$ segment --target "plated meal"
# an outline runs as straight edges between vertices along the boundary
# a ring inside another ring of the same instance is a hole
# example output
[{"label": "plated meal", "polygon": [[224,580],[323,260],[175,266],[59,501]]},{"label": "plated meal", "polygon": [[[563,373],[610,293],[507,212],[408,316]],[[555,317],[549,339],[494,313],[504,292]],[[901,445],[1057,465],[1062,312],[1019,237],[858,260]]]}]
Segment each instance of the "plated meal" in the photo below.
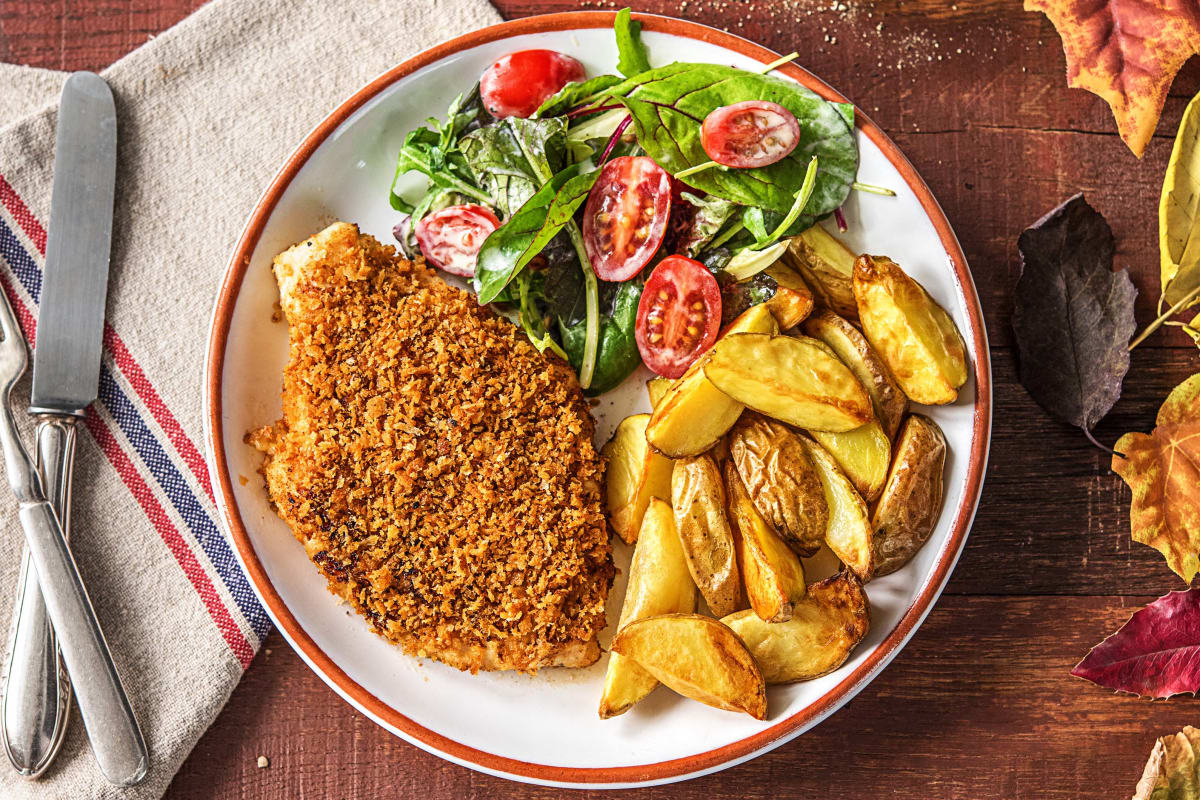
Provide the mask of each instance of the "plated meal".
[{"label": "plated meal", "polygon": [[[856,182],[859,159],[851,108],[770,73],[789,58],[754,71],[714,64],[678,62],[654,68],[627,9],[615,17],[619,73],[592,76],[570,55],[540,48],[506,53],[449,104],[448,113],[405,135],[389,195],[395,244],[384,244],[347,221],[328,226],[281,252],[272,263],[290,338],[280,421],[250,432],[272,504],[336,594],[383,636],[412,654],[473,672],[588,666],[597,660],[614,568],[609,532],[634,549],[599,701],[600,717],[620,716],[661,684],[710,706],[767,718],[767,685],[812,680],[839,668],[871,629],[867,582],[907,564],[932,533],[941,514],[947,441],[937,423],[910,406],[952,404],[968,378],[967,347],[952,317],[896,261],[850,250],[818,222],[836,219],[852,191],[889,192]],[[626,416],[599,453],[587,398],[615,389],[643,364],[657,376],[646,383],[651,413]],[[429,267],[468,281],[471,291],[448,283]]]}]

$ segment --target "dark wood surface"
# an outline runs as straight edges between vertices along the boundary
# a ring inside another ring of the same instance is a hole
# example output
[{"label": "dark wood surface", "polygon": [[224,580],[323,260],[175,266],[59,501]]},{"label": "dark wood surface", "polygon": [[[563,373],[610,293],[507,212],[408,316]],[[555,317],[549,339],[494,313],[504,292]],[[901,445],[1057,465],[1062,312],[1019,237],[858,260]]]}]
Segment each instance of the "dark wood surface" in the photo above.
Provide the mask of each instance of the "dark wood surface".
[{"label": "dark wood surface", "polygon": [[[931,186],[963,242],[987,316],[995,377],[994,437],[988,475],[974,529],[946,594],[898,659],[850,704],[812,732],[744,766],[687,784],[643,790],[642,797],[755,798],[802,796],[944,798],[1122,798],[1130,795],[1155,737],[1196,721],[1193,699],[1153,703],[1113,694],[1068,676],[1072,664],[1148,599],[1181,586],[1157,553],[1128,539],[1129,492],[1078,432],[1045,417],[1017,382],[1010,324],[1012,289],[1019,270],[1016,236],[1044,212],[1080,189],[1110,221],[1118,240],[1118,266],[1129,269],[1139,290],[1139,322],[1151,319],[1157,294],[1157,200],[1172,137],[1183,107],[1200,86],[1200,69],[1190,63],[1175,82],[1156,139],[1139,162],[1118,139],[1108,106],[1091,94],[1066,88],[1060,41],[1046,18],[1003,0],[887,0],[875,4],[854,0],[663,0],[633,6],[720,26],[783,52],[800,51],[799,61],[848,95],[895,139]],[[274,634],[223,712],[176,778],[167,797],[183,800],[206,798],[558,797],[565,793],[508,783],[443,762],[383,732],[328,690]],[[61,69],[101,68],[185,16],[199,0],[3,0],[0,4],[0,60]],[[1135,352],[1123,399],[1096,431],[1109,444],[1127,430],[1149,430],[1158,405],[1172,386],[1200,368],[1197,351],[1181,333],[1159,333]],[[505,17],[615,4],[567,0],[499,0]]]}]

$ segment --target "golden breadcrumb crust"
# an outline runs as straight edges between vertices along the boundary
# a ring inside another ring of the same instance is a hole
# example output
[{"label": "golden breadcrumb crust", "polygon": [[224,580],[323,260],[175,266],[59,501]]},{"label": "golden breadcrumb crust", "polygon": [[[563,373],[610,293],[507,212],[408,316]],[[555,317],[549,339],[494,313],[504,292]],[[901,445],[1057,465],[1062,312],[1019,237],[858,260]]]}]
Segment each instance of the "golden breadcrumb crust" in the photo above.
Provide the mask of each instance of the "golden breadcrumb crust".
[{"label": "golden breadcrumb crust", "polygon": [[274,505],[328,581],[330,590],[352,604],[378,632],[415,655],[435,658],[458,668],[535,670],[548,665],[584,666],[598,659],[597,635],[605,625],[605,602],[614,572],[601,497],[604,463],[593,447],[593,423],[575,377],[566,366],[539,353],[511,323],[480,307],[469,293],[447,285],[422,266],[402,259],[351,224],[338,223],[276,257],[275,270],[289,327],[290,357],[284,376],[282,420],[248,435],[248,441],[267,454],[263,472]]}]

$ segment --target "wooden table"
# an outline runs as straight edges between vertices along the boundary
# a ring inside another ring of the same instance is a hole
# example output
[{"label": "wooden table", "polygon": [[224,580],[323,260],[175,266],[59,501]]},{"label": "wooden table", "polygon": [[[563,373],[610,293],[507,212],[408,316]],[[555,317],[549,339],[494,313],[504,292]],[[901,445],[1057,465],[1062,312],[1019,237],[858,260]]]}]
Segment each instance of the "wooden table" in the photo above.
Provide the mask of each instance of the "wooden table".
[{"label": "wooden table", "polygon": [[[1112,693],[1069,676],[1071,665],[1145,602],[1181,585],[1157,552],[1129,541],[1129,491],[1078,431],[1048,419],[1018,383],[1010,322],[1013,286],[1019,271],[1016,236],[1045,211],[1079,190],[1109,219],[1118,240],[1118,265],[1129,269],[1139,290],[1138,321],[1151,320],[1157,291],[1156,211],[1161,180],[1182,108],[1200,86],[1200,71],[1191,64],[1176,80],[1156,139],[1140,162],[1120,143],[1107,105],[1090,94],[1066,88],[1060,40],[1046,18],[999,0],[884,0],[654,0],[634,7],[716,25],[788,53],[851,97],[895,139],[931,186],[961,238],[986,311],[995,377],[995,417],[990,468],[973,532],[946,592],[909,645],[890,667],[844,709],[805,736],[739,768],[687,784],[643,790],[643,797],[747,798],[804,796],[942,798],[1117,798],[1130,796],[1155,737],[1196,722],[1194,701],[1149,702]],[[221,714],[172,784],[168,798],[203,798],[560,797],[564,792],[509,783],[444,762],[389,735],[336,697],[274,633]],[[58,69],[102,68],[192,11],[201,0],[5,0],[0,6],[0,59]],[[1124,397],[1095,433],[1109,444],[1126,430],[1148,430],[1166,392],[1200,367],[1197,350],[1176,331],[1157,334],[1134,352]],[[499,0],[505,17],[590,7],[620,7],[596,0]]]}]

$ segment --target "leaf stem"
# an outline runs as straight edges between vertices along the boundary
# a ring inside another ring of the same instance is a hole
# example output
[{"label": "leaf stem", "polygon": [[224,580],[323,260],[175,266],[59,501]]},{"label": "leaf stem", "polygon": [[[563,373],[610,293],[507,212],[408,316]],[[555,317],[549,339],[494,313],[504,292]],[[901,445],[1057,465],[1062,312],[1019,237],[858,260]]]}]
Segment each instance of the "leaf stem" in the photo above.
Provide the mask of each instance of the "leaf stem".
[{"label": "leaf stem", "polygon": [[599,333],[599,313],[597,280],[583,243],[582,235],[575,221],[571,220],[567,223],[566,228],[580,262],[584,280],[585,292],[586,323],[584,349],[579,372],[580,387],[586,389],[590,387],[595,369],[598,351]]},{"label": "leaf stem", "polygon": [[848,231],[848,224],[841,207],[839,207],[834,209],[833,213],[839,232],[844,233]]},{"label": "leaf stem", "polygon": [[896,192],[889,188],[859,182],[856,181],[851,184],[851,188],[858,191],[885,196],[896,196]]},{"label": "leaf stem", "polygon": [[721,246],[745,227],[742,221],[738,220],[710,243],[709,248],[714,249]]},{"label": "leaf stem", "polygon": [[1148,325],[1128,346],[1128,350],[1132,351],[1155,331],[1169,318],[1185,308],[1200,295],[1200,286],[1197,286],[1180,300]]},{"label": "leaf stem", "polygon": [[677,179],[682,179],[686,177],[709,169],[713,167],[720,166],[717,161],[709,161],[688,168],[679,172],[673,176]]},{"label": "leaf stem", "polygon": [[778,59],[760,68],[756,73],[765,75],[794,60],[799,56],[798,52],[793,52]]},{"label": "leaf stem", "polygon": [[801,214],[814,190],[818,164],[818,157],[814,155],[810,161],[801,187],[795,196],[795,201],[788,213],[775,229],[762,244],[756,243],[754,248],[760,250],[779,239]]},{"label": "leaf stem", "polygon": [[1087,439],[1097,448],[1112,455],[1126,458],[1125,454],[1116,451],[1103,445],[1096,440],[1090,429],[1082,428],[1083,431]]},{"label": "leaf stem", "polygon": [[598,166],[602,166],[605,163],[613,149],[632,121],[632,116],[627,116],[618,126],[611,137],[599,160]]}]

